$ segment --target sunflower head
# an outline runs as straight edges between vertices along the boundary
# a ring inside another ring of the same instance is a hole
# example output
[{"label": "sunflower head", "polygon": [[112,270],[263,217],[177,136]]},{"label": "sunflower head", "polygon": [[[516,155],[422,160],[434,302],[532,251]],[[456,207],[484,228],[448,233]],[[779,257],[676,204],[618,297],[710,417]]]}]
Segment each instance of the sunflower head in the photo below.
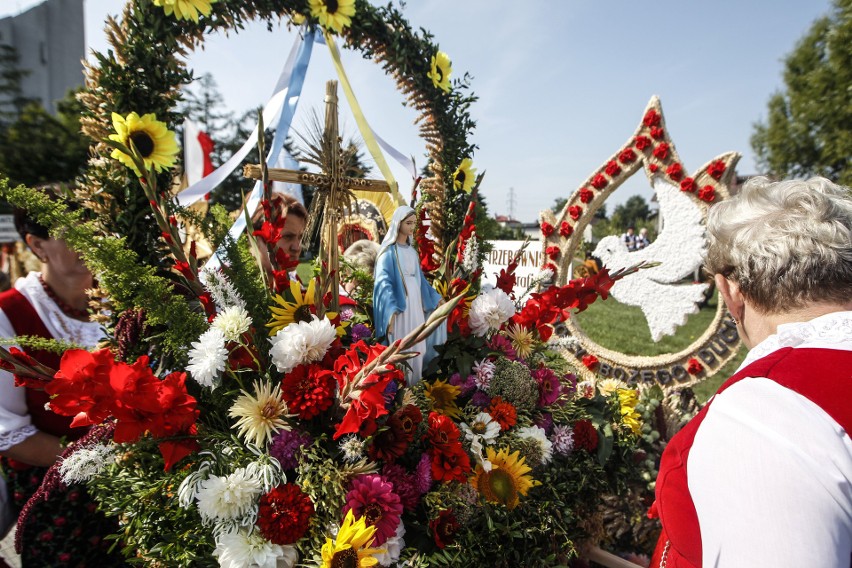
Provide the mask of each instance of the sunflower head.
[{"label": "sunflower head", "polygon": [[355,0],[309,0],[309,4],[311,16],[318,19],[320,23],[324,28],[333,30],[337,33],[341,33],[343,28],[351,25],[351,19],[355,12]]},{"label": "sunflower head", "polygon": [[425,388],[425,395],[431,400],[433,410],[451,418],[460,418],[461,412],[456,403],[456,399],[461,392],[461,388],[439,379]]},{"label": "sunflower head", "polygon": [[368,548],[374,539],[376,527],[367,525],[365,517],[359,517],[356,521],[352,510],[349,510],[335,539],[328,538],[322,548],[322,557],[323,561],[322,568],[362,568],[376,565],[379,561],[373,556],[385,551],[381,549]]},{"label": "sunflower head", "polygon": [[450,76],[452,71],[451,62],[448,55],[444,52],[438,51],[436,55],[432,56],[431,61],[431,69],[427,76],[431,79],[434,86],[446,92],[450,91]]},{"label": "sunflower head", "polygon": [[509,509],[513,509],[518,505],[520,496],[526,496],[530,488],[540,484],[528,475],[531,469],[519,455],[518,451],[510,454],[506,447],[497,452],[492,447],[486,447],[487,460],[491,463],[491,470],[486,472],[481,464],[477,465],[471,483],[487,501],[504,505]]},{"label": "sunflower head", "polygon": [[153,0],[155,6],[163,7],[164,11],[167,16],[174,14],[177,19],[193,20],[196,24],[199,20],[199,13],[209,17],[211,10],[211,5],[218,0]]},{"label": "sunflower head", "polygon": [[272,318],[266,325],[270,330],[270,336],[274,336],[278,331],[294,322],[311,322],[316,312],[315,280],[313,278],[309,283],[307,290],[303,293],[300,283],[295,280],[291,280],[289,290],[285,290],[286,298],[276,294],[272,297],[276,305],[270,307]]},{"label": "sunflower head", "polygon": [[[174,163],[178,150],[174,132],[168,130],[166,124],[157,120],[155,113],[147,114],[141,117],[136,112],[131,112],[126,118],[116,113],[112,113],[112,117],[115,134],[110,135],[109,139],[124,145],[128,148],[137,152],[138,158],[142,160],[146,168],[152,168],[158,172],[171,167]],[[132,157],[128,154],[118,149],[114,149],[111,156],[129,167],[138,175],[142,175]]]},{"label": "sunflower head", "polygon": [[453,175],[453,185],[455,190],[462,190],[468,193],[471,192],[475,181],[476,169],[472,167],[472,162],[470,158],[465,158],[461,163]]}]

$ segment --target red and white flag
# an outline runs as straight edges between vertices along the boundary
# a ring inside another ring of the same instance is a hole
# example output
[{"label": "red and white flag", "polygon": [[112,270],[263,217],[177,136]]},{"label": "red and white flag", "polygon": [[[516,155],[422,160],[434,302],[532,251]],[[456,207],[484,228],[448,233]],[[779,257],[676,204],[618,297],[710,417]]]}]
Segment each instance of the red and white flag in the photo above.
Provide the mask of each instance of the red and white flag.
[{"label": "red and white flag", "polygon": [[211,159],[211,153],[215,144],[208,134],[200,129],[199,125],[188,119],[184,120],[184,169],[186,174],[188,186],[191,186],[214,171]]}]

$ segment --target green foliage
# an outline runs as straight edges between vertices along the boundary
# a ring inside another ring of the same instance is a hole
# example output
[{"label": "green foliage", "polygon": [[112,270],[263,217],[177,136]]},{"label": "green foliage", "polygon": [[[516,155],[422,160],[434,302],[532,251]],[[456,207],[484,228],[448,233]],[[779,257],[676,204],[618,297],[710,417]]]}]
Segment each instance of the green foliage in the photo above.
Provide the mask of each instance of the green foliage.
[{"label": "green foliage", "polygon": [[0,338],[0,345],[5,346],[11,346],[15,345],[28,349],[46,351],[60,355],[66,351],[72,349],[85,349],[84,347],[69,341],[50,339],[37,336],[22,336],[20,335],[13,338]]},{"label": "green foliage", "polygon": [[785,60],[784,80],[785,88],[773,94],[768,103],[767,120],[756,123],[751,141],[761,171],[779,177],[804,177],[816,175],[824,176],[844,185],[852,185],[852,0],[835,0],[831,14],[816,21]]}]

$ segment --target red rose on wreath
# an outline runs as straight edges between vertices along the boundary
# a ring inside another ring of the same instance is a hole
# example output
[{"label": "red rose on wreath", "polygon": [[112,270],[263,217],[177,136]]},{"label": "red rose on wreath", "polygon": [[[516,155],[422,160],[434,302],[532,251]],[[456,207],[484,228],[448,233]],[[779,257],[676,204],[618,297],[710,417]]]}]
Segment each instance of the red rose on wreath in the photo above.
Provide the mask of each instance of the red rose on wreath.
[{"label": "red rose on wreath", "polygon": [[699,190],[698,195],[699,198],[707,202],[713,202],[715,199],[715,191],[714,187],[710,185],[706,185]]},{"label": "red rose on wreath", "polygon": [[582,207],[578,206],[571,206],[568,210],[569,214],[574,221],[578,220],[582,214]]},{"label": "red rose on wreath", "polygon": [[621,173],[621,169],[618,165],[616,161],[609,161],[606,166],[605,169],[606,174],[610,176],[610,177],[614,177]]},{"label": "red rose on wreath", "polygon": [[680,181],[683,176],[683,169],[681,164],[676,162],[670,165],[666,170],[667,175],[674,181]]},{"label": "red rose on wreath", "polygon": [[659,126],[661,119],[660,114],[653,109],[649,109],[646,113],[643,119],[643,124],[649,128]]},{"label": "red rose on wreath", "polygon": [[698,375],[699,373],[703,372],[704,368],[702,364],[695,358],[692,358],[688,360],[687,372],[692,375]]},{"label": "red rose on wreath", "polygon": [[694,192],[696,188],[695,182],[693,178],[689,177],[682,180],[680,185],[681,191],[690,192]]},{"label": "red rose on wreath", "polygon": [[663,142],[654,147],[653,154],[658,160],[665,160],[668,156],[669,150],[669,146],[667,143]]},{"label": "red rose on wreath", "polygon": [[618,159],[622,164],[632,163],[637,157],[635,152],[631,148],[627,148],[620,153]]},{"label": "red rose on wreath", "polygon": [[591,184],[592,186],[599,190],[605,187],[609,183],[605,176],[601,174],[598,174],[592,179]]},{"label": "red rose on wreath", "polygon": [[650,164],[649,166],[649,170],[653,173],[655,173],[658,171],[659,167],[655,164]]},{"label": "red rose on wreath", "polygon": [[634,140],[634,144],[637,149],[641,151],[646,149],[651,145],[651,141],[648,137],[644,136],[637,136]]},{"label": "red rose on wreath", "polygon": [[725,163],[721,160],[717,160],[710,164],[707,169],[708,174],[715,179],[718,180],[722,177],[726,169]]},{"label": "red rose on wreath", "polygon": [[555,229],[552,225],[546,222],[542,222],[540,226],[542,234],[546,237],[548,237],[552,235]]},{"label": "red rose on wreath", "polygon": [[593,370],[599,365],[599,361],[597,357],[591,354],[587,354],[582,357],[582,361],[583,365],[587,367],[589,370]]},{"label": "red rose on wreath", "polygon": [[573,228],[568,222],[562,221],[559,232],[560,236],[565,237],[570,237],[573,233]]},{"label": "red rose on wreath", "polygon": [[594,195],[593,191],[592,191],[587,188],[582,188],[579,193],[579,197],[582,203],[589,203],[593,199]]},{"label": "red rose on wreath", "polygon": [[546,253],[549,258],[553,260],[556,260],[560,254],[560,248],[556,246],[550,246],[546,248]]},{"label": "red rose on wreath", "polygon": [[659,127],[655,127],[650,130],[650,134],[652,138],[659,140],[663,138],[664,136],[664,130]]}]

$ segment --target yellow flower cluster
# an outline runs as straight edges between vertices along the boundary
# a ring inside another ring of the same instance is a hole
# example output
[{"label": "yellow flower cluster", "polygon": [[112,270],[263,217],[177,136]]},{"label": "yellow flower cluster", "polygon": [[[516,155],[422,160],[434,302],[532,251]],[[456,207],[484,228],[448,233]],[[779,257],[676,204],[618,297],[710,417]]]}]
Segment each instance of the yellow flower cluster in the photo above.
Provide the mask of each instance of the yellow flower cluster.
[{"label": "yellow flower cluster", "polygon": [[174,14],[177,19],[193,20],[196,24],[199,20],[199,13],[209,17],[212,7],[211,5],[218,0],[153,0],[154,5],[162,7],[167,16]]},{"label": "yellow flower cluster", "polygon": [[630,389],[623,389],[619,388],[617,391],[622,419],[622,423],[629,427],[634,434],[639,435],[641,432],[641,415],[637,412],[635,408],[638,402],[638,395],[636,390]]}]

